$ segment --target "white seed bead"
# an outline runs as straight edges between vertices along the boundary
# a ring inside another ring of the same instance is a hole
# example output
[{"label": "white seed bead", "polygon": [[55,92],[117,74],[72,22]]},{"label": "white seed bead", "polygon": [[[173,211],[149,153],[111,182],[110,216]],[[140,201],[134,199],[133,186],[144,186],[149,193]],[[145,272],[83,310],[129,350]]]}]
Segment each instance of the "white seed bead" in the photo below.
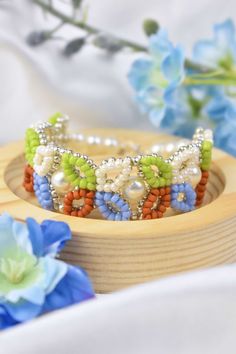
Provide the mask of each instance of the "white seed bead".
[{"label": "white seed bead", "polygon": [[107,192],[111,192],[111,185],[109,184],[105,184],[104,187],[104,191]]},{"label": "white seed bead", "polygon": [[96,187],[97,191],[102,192],[104,189],[105,188],[101,185],[97,185]]}]

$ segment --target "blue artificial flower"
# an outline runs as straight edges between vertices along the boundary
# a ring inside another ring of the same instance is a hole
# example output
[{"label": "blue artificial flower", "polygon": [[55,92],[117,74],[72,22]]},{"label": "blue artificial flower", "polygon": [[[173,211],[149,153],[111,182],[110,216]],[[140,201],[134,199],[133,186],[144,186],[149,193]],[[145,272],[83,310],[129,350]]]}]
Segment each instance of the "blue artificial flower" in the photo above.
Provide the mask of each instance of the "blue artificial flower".
[{"label": "blue artificial flower", "polygon": [[166,113],[168,107],[172,105],[172,97],[174,92],[184,79],[184,56],[182,48],[180,46],[174,47],[168,38],[166,30],[160,29],[158,33],[151,36],[149,46],[150,59],[140,59],[135,61],[132,66],[128,75],[129,80],[136,93],[136,98],[142,112],[148,114],[153,124],[159,126]]},{"label": "blue artificial flower", "polygon": [[235,26],[231,20],[226,20],[225,22],[218,24],[214,25],[214,34],[213,39],[209,40],[201,40],[196,43],[194,47],[193,53],[193,57],[195,61],[208,67],[217,68],[221,68],[227,70],[231,70],[235,67],[236,59],[236,43]]},{"label": "blue artificial flower", "polygon": [[84,271],[80,268],[69,265],[59,260],[55,259],[56,254],[62,249],[66,241],[71,238],[71,231],[66,223],[46,220],[40,226],[34,219],[28,218],[26,224],[21,223],[14,221],[8,214],[3,214],[0,218],[0,330],[31,319],[43,313],[64,307],[93,297],[94,293],[90,282]]},{"label": "blue artificial flower", "polygon": [[234,102],[229,97],[225,95],[222,87],[210,86],[187,86],[178,89],[175,94],[176,105],[175,109],[168,109],[160,127],[170,133],[188,138],[191,138],[196,128],[200,126],[204,128],[211,128],[214,133],[214,142],[215,146],[224,150],[231,154],[236,155],[236,107]]}]

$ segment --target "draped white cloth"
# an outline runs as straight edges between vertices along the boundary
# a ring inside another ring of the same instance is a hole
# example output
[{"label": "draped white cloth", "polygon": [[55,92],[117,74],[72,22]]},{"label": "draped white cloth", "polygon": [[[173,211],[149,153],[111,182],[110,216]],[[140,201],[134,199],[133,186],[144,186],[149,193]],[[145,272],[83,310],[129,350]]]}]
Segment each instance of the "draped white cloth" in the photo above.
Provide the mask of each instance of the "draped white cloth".
[{"label": "draped white cloth", "polygon": [[91,354],[95,353],[104,354],[208,354],[235,354],[236,312],[236,265],[197,272],[193,272],[138,286],[94,300],[48,315],[30,323],[8,331],[0,336],[0,352],[4,354],[49,354],[53,353],[62,354]]}]

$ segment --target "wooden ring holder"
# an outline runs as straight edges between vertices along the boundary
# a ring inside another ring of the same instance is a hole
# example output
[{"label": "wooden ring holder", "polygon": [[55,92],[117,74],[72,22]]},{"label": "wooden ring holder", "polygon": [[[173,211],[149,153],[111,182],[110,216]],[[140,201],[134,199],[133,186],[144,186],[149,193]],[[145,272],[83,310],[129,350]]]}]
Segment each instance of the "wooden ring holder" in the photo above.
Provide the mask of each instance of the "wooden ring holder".
[{"label": "wooden ring holder", "polygon": [[[69,224],[72,231],[73,237],[60,256],[65,261],[82,266],[91,276],[96,292],[101,293],[109,292],[160,277],[197,268],[203,268],[223,264],[236,262],[236,159],[217,149],[213,149],[213,161],[207,190],[202,207],[189,213],[166,217],[161,219],[117,222],[92,218],[77,218],[45,210],[38,206],[36,199],[22,188],[23,170],[25,162],[23,154],[23,142],[17,142],[0,148],[0,213],[6,211],[19,220],[23,220],[29,216],[33,217],[39,222],[48,219],[63,221]],[[86,133],[104,136],[112,136],[125,141],[133,141],[140,144],[143,149],[157,142],[173,141],[173,137],[141,132],[122,130],[104,130],[96,129],[96,131],[87,130]],[[104,158],[98,155],[98,159]]]}]

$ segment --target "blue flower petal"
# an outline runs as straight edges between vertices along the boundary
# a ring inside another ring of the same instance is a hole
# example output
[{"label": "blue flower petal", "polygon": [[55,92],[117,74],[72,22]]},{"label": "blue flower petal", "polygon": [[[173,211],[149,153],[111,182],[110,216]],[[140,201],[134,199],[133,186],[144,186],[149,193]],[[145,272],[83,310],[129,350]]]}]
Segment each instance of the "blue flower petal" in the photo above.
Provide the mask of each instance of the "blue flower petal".
[{"label": "blue flower petal", "polygon": [[236,60],[236,45],[235,28],[233,22],[230,20],[226,20],[225,22],[218,24],[214,26],[214,36],[212,40],[201,40],[196,43],[194,47],[193,54],[194,60],[209,67],[233,66]]},{"label": "blue flower petal", "polygon": [[131,84],[136,91],[136,95],[135,98],[142,113],[148,114],[151,121],[157,126],[161,125],[168,109],[175,107],[177,101],[173,99],[175,92],[179,87],[185,75],[184,62],[184,56],[182,48],[178,46],[176,47],[170,42],[166,30],[160,29],[157,33],[149,37],[149,47],[150,59],[136,60],[132,66],[128,77]]},{"label": "blue flower petal", "polygon": [[161,28],[157,33],[150,36],[149,39],[149,50],[151,54],[152,55],[153,55],[156,61],[160,61],[161,62],[169,53],[173,48],[173,46],[171,42],[170,42],[168,38],[168,34],[166,30]]},{"label": "blue flower petal", "polygon": [[23,223],[18,222],[14,221],[12,227],[13,232],[15,237],[16,242],[18,246],[19,247],[24,250],[29,254],[32,254],[33,250],[32,251],[32,246],[31,241],[29,236],[29,232],[27,226]]},{"label": "blue flower petal", "polygon": [[229,44],[235,42],[235,28],[234,24],[231,19],[229,19],[223,22],[224,23],[217,24],[214,26],[215,40],[219,48],[220,48],[223,50],[227,49],[229,46]]},{"label": "blue flower petal", "polygon": [[0,268],[2,282],[5,279],[1,289],[0,304],[0,330],[34,318],[42,313],[42,309],[46,311],[66,306],[93,297],[94,293],[89,278],[81,269],[70,266],[61,261],[54,259],[55,255],[61,250],[67,240],[71,238],[71,233],[69,227],[65,223],[59,222],[55,222],[47,220],[40,225],[34,220],[29,218],[26,225],[15,222],[10,216],[6,215],[0,216],[0,257],[4,257],[4,267]]},{"label": "blue flower petal", "polygon": [[200,40],[194,45],[193,54],[194,61],[198,62],[204,65],[206,65],[210,67],[217,67],[217,62],[219,61],[222,54],[219,52],[215,45],[212,41],[208,40]]},{"label": "blue flower petal", "polygon": [[20,301],[23,300],[30,302],[36,305],[42,305],[44,301],[45,297],[45,292],[43,287],[43,283],[39,280],[38,283],[34,284],[28,288],[16,289],[8,293],[5,297],[10,303],[15,303],[15,304]]},{"label": "blue flower petal", "polygon": [[27,218],[26,221],[29,232],[29,237],[31,241],[34,255],[38,256],[39,257],[43,256],[44,250],[44,238],[42,230],[39,224],[32,218]]},{"label": "blue flower petal", "polygon": [[17,324],[19,322],[17,321],[11,317],[3,306],[0,306],[0,330],[2,330]]},{"label": "blue flower petal", "polygon": [[154,126],[160,127],[162,121],[163,121],[166,111],[165,107],[164,106],[161,110],[161,108],[157,110],[158,109],[155,109],[151,110],[149,115],[150,119],[150,120]]},{"label": "blue flower petal", "polygon": [[65,245],[66,242],[71,239],[71,231],[69,227],[66,223],[62,222],[47,220],[46,220],[41,224],[41,228],[44,236],[44,255],[48,254],[49,255],[55,255],[62,250],[62,249]]},{"label": "blue flower petal", "polygon": [[94,297],[95,295],[90,281],[87,275],[81,268],[77,267],[69,266],[69,269],[67,273],[59,283],[52,293],[47,296],[44,307],[44,312],[45,312],[57,309],[83,301]]},{"label": "blue flower petal", "polygon": [[66,274],[68,270],[68,268],[67,264],[61,261],[52,258],[48,256],[47,256],[40,259],[40,262],[44,268],[45,279],[44,282],[44,289],[46,294],[50,294],[55,288],[57,285]]},{"label": "blue flower petal", "polygon": [[128,74],[128,78],[131,85],[136,91],[138,91],[143,88],[147,86],[149,81],[149,74],[151,70],[153,65],[151,61],[149,60],[141,59],[137,59],[139,60],[134,61]]},{"label": "blue flower petal", "polygon": [[24,322],[34,318],[40,314],[42,310],[42,306],[40,305],[34,304],[30,302],[24,300],[20,300],[18,303],[13,303],[7,302],[3,304],[3,306],[6,310],[13,320],[20,322]]},{"label": "blue flower petal", "polygon": [[218,122],[224,120],[225,116],[230,105],[230,103],[228,99],[224,96],[220,97],[216,96],[211,100],[210,100],[206,107],[206,112],[213,121]]},{"label": "blue flower petal", "polygon": [[163,60],[162,65],[162,70],[166,78],[170,81],[174,81],[177,83],[176,84],[183,79],[184,75],[184,54],[183,49],[179,46],[175,48],[173,48],[173,49],[167,57]]},{"label": "blue flower petal", "polygon": [[28,226],[30,239],[33,246],[33,251],[36,256],[40,257],[44,255],[48,255],[55,256],[64,246],[67,240],[71,239],[71,232],[69,227],[66,223],[54,221],[46,220],[40,226],[33,218],[29,218],[26,220]]},{"label": "blue flower petal", "polygon": [[235,106],[231,106],[228,110],[225,116],[225,119],[220,122],[216,127],[214,134],[214,137],[215,145],[220,148],[225,150],[229,153],[235,156],[236,156],[236,133],[235,135],[236,127],[236,108]]},{"label": "blue flower petal", "polygon": [[7,213],[5,213],[0,216],[0,256],[3,256],[8,250],[16,248],[17,246],[15,238],[15,236],[12,229],[14,221]]}]

